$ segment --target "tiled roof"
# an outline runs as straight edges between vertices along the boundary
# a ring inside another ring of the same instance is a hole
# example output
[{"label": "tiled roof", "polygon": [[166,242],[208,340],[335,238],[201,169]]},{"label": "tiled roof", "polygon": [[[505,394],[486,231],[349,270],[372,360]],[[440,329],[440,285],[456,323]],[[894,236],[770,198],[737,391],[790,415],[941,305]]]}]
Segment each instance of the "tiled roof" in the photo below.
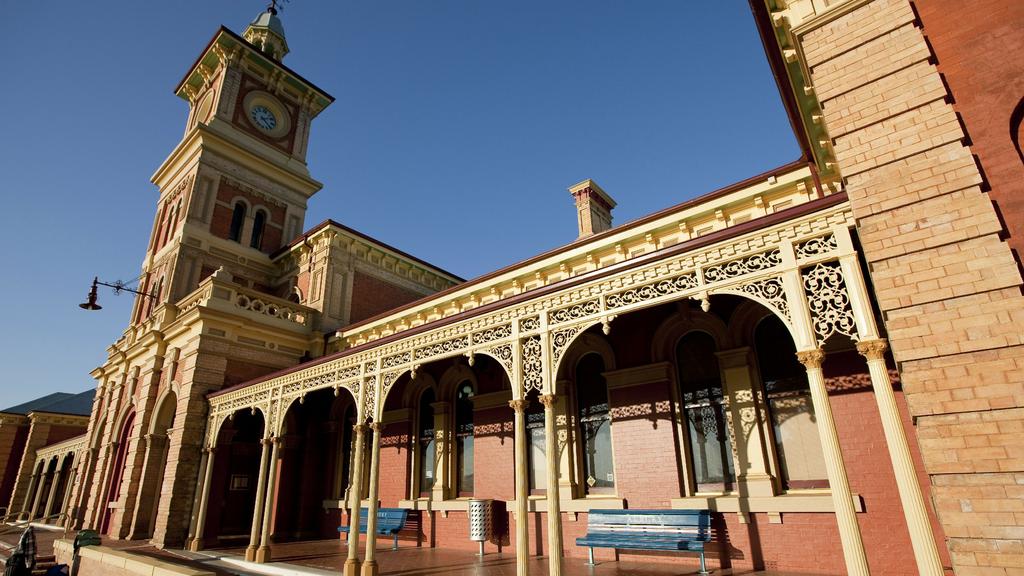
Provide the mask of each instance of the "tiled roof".
[{"label": "tiled roof", "polygon": [[88,390],[77,394],[61,392],[53,393],[0,411],[4,413],[26,415],[34,411],[87,416],[91,413],[94,390]]}]

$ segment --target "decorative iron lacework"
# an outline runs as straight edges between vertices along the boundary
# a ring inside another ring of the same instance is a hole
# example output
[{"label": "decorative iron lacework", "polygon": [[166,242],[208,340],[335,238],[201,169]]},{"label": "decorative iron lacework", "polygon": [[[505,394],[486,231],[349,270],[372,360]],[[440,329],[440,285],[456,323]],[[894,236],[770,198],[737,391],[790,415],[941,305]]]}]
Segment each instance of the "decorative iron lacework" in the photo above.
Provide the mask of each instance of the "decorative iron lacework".
[{"label": "decorative iron lacework", "polygon": [[468,347],[469,341],[469,336],[462,336],[447,340],[428,346],[416,349],[414,355],[416,360],[418,360],[440,355],[454,352]]},{"label": "decorative iron lacework", "polygon": [[521,364],[522,370],[523,392],[524,394],[532,390],[542,391],[543,379],[543,368],[541,339],[539,335],[535,335],[522,340],[522,345],[521,350],[522,360]]},{"label": "decorative iron lacework", "polygon": [[500,326],[479,332],[472,333],[472,341],[473,345],[477,345],[511,337],[512,333],[512,326],[509,324],[505,324]]},{"label": "decorative iron lacework", "polygon": [[744,284],[740,287],[741,291],[766,302],[777,311],[786,319],[791,321],[791,316],[786,297],[784,286],[781,277],[772,277]]},{"label": "decorative iron lacework", "polygon": [[551,324],[558,324],[586,317],[600,312],[600,305],[599,300],[595,299],[583,302],[566,307],[554,310],[548,313],[548,319]]},{"label": "decorative iron lacework", "polygon": [[606,297],[606,306],[610,309],[618,308],[628,305],[658,298],[668,295],[696,288],[698,284],[696,273],[687,273],[670,279],[651,283],[617,293],[611,294]]},{"label": "decorative iron lacework", "polygon": [[374,372],[376,369],[376,363],[373,361],[368,361],[364,363],[364,373],[368,374]]},{"label": "decorative iron lacework", "polygon": [[803,283],[815,331],[819,337],[819,345],[823,345],[828,338],[837,333],[857,339],[855,319],[842,272],[838,261],[837,262],[820,263],[803,272]]},{"label": "decorative iron lacework", "polygon": [[368,376],[365,381],[366,389],[364,397],[364,409],[363,416],[364,418],[371,417],[376,420],[376,376]]},{"label": "decorative iron lacework", "polygon": [[393,372],[389,372],[382,375],[382,399],[386,399],[387,394],[396,382],[403,372],[401,371],[397,371]]},{"label": "decorative iron lacework", "polygon": [[340,369],[338,372],[338,380],[345,380],[349,379],[354,378],[360,375],[360,366],[355,365]]},{"label": "decorative iron lacework", "polygon": [[721,264],[709,267],[704,269],[704,276],[707,281],[714,282],[735,278],[743,275],[767,269],[781,264],[781,254],[778,248],[766,252],[755,254]]},{"label": "decorative iron lacework", "polygon": [[508,343],[493,347],[488,352],[497,359],[505,369],[510,381],[513,379],[513,359],[512,344]]},{"label": "decorative iron lacework", "polygon": [[795,246],[795,251],[798,259],[803,259],[815,256],[829,253],[838,249],[838,245],[837,240],[834,234],[829,234],[821,237],[811,239],[800,243]]},{"label": "decorative iron lacework", "polygon": [[552,333],[552,362],[553,366],[557,366],[559,360],[570,344],[573,338],[587,326],[584,323],[564,329]]},{"label": "decorative iron lacework", "polygon": [[382,360],[381,367],[383,369],[393,368],[411,361],[411,354],[408,352],[401,353],[386,357]]},{"label": "decorative iron lacework", "polygon": [[534,316],[532,317],[526,318],[520,321],[520,330],[525,332],[528,331],[540,330],[540,320],[538,316]]}]

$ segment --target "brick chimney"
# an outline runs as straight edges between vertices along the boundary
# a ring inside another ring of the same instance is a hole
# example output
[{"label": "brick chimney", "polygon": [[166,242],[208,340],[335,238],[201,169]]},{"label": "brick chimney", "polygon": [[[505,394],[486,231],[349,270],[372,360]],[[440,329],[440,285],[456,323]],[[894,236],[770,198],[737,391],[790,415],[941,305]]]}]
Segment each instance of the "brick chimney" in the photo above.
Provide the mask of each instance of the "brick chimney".
[{"label": "brick chimney", "polygon": [[615,201],[591,179],[587,179],[569,188],[569,192],[574,196],[577,210],[579,238],[602,232],[612,227],[612,210],[616,205]]}]

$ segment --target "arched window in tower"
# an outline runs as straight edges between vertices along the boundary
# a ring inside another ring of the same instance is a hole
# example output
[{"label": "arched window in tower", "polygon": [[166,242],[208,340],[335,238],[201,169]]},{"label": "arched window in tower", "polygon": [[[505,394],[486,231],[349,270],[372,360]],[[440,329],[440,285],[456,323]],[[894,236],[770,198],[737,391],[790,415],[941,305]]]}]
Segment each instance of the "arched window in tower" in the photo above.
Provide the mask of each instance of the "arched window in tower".
[{"label": "arched window in tower", "polygon": [[421,395],[419,405],[417,439],[419,455],[418,470],[418,488],[420,496],[429,496],[435,482],[436,462],[436,442],[434,426],[434,409],[432,405],[435,401],[435,394],[431,388],[427,388]]},{"label": "arched window in tower", "polygon": [[250,247],[257,249],[257,250],[261,248],[265,225],[266,217],[266,213],[262,210],[257,210],[254,216]]},{"label": "arched window in tower", "polygon": [[237,201],[233,209],[232,218],[229,233],[229,239],[233,241],[240,242],[241,240],[241,235],[246,214],[246,205],[240,201]]},{"label": "arched window in tower", "polygon": [[584,356],[577,365],[575,375],[575,385],[578,408],[578,420],[580,428],[580,446],[582,453],[583,477],[586,493],[614,493],[614,471],[612,455],[611,428],[607,384],[602,374],[605,370],[603,358],[598,354],[591,353]]},{"label": "arched window in tower", "polygon": [[735,476],[731,445],[731,431],[726,420],[723,390],[714,339],[706,332],[692,331],[683,336],[677,344],[676,355],[681,395],[689,442],[694,485],[698,492],[731,490],[735,480]]},{"label": "arched window in tower", "polygon": [[471,381],[465,380],[459,386],[456,393],[455,407],[456,471],[457,492],[458,496],[472,496],[474,491],[474,444],[473,403],[472,398],[474,393]]},{"label": "arched window in tower", "polygon": [[755,346],[759,370],[763,382],[783,486],[787,488],[823,488],[828,486],[826,471],[805,369],[797,359],[795,347],[789,331],[778,318],[773,315],[762,320],[755,330]]}]

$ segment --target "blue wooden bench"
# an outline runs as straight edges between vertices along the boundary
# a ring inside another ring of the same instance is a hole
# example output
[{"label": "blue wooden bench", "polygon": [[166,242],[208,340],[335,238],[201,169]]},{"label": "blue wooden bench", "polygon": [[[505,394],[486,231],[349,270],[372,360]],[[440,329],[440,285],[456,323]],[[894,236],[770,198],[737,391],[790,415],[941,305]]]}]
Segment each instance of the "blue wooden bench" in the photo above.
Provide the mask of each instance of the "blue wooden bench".
[{"label": "blue wooden bench", "polygon": [[710,510],[591,510],[588,515],[587,535],[576,540],[576,545],[589,547],[589,564],[594,565],[594,547],[603,547],[616,549],[665,550],[698,552],[700,556],[700,574],[708,574],[705,562],[705,543],[711,540]]},{"label": "blue wooden bench", "polygon": [[[379,508],[377,512],[377,522],[375,533],[379,535],[389,535],[393,537],[393,550],[398,550],[398,534],[405,526],[408,516],[408,510],[401,508]],[[360,534],[367,534],[367,528],[368,508],[361,508],[359,514],[359,530]],[[348,533],[351,527],[347,526],[340,526],[336,529],[341,533]]]}]

